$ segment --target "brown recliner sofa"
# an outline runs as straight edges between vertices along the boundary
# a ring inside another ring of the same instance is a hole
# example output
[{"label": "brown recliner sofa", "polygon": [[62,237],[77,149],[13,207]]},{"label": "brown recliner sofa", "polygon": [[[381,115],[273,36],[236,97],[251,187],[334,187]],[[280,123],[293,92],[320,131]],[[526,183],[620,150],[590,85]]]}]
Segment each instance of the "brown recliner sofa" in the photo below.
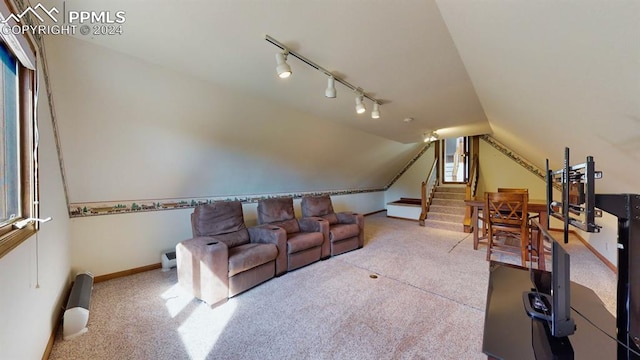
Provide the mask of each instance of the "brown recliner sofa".
[{"label": "brown recliner sofa", "polygon": [[191,216],[193,238],[180,242],[176,247],[178,281],[183,288],[213,307],[225,302],[230,298],[287,271],[286,234],[284,229],[270,225],[246,228],[241,201],[220,202],[197,206]]},{"label": "brown recliner sofa", "polygon": [[350,212],[334,212],[331,199],[329,195],[321,196],[306,196],[302,198],[301,207],[303,217],[320,217],[326,219],[329,223],[329,236],[331,256],[337,255],[363,247],[364,241],[364,218],[362,214]]},{"label": "brown recliner sofa", "polygon": [[319,218],[296,218],[295,215],[292,198],[271,198],[258,201],[258,224],[269,224],[284,228],[287,234],[287,247],[288,271],[296,269],[310,264],[319,260],[330,256],[328,243],[329,229],[329,225],[326,220]]}]

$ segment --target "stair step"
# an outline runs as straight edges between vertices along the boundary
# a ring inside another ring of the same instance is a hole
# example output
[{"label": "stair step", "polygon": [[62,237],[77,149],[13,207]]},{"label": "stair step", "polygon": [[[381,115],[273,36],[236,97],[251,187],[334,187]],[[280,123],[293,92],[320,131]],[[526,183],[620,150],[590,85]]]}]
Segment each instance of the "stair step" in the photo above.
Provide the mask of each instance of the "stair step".
[{"label": "stair step", "polygon": [[436,188],[436,192],[444,192],[457,193],[461,193],[465,194],[466,192],[466,186],[439,186]]},{"label": "stair step", "polygon": [[431,205],[446,206],[457,207],[464,208],[465,204],[464,200],[454,199],[438,198],[434,198],[433,197]]},{"label": "stair step", "polygon": [[465,195],[464,193],[446,192],[440,192],[436,191],[434,194],[434,199],[437,198],[444,199],[465,200]]},{"label": "stair step", "polygon": [[458,224],[462,224],[462,223],[464,219],[464,212],[461,216],[461,214],[455,214],[429,211],[427,215],[427,219],[433,220],[444,221]]},{"label": "stair step", "polygon": [[426,220],[425,218],[425,227],[435,228],[440,229],[459,232],[463,232],[464,230],[464,226],[463,228],[462,222],[458,223],[454,223],[445,221],[435,220],[427,218]]},{"label": "stair step", "polygon": [[435,202],[429,207],[429,211],[427,215],[428,216],[429,216],[433,213],[441,213],[457,215],[464,215],[465,213],[465,207],[451,206],[450,206],[435,204]]}]

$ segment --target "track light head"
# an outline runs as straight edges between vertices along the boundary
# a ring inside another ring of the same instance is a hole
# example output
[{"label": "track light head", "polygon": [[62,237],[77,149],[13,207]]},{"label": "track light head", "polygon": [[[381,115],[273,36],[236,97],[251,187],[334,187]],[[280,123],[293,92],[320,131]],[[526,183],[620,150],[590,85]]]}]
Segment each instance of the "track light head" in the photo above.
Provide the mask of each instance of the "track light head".
[{"label": "track light head", "polygon": [[432,142],[438,140],[439,136],[436,131],[432,131],[432,132],[423,134],[423,141],[426,143]]},{"label": "track light head", "polygon": [[332,76],[331,75],[328,79],[328,83],[327,88],[325,91],[325,96],[328,98],[336,98],[336,94],[337,94],[335,86],[335,78]]},{"label": "track light head", "polygon": [[371,113],[371,117],[372,119],[376,119],[380,118],[379,103],[377,102],[375,102],[373,106],[373,109]]},{"label": "track light head", "polygon": [[363,103],[363,97],[362,95],[358,95],[355,100],[356,102],[356,110],[357,114],[361,114],[365,112],[366,110],[366,109]]},{"label": "track light head", "polygon": [[376,119],[380,117],[379,107],[380,105],[379,100],[368,95],[366,95],[363,89],[355,86],[339,76],[334,76],[332,72],[321,66],[297,52],[289,49],[286,45],[266,34],[264,39],[278,48],[279,53],[276,53],[277,73],[280,78],[288,78],[292,73],[291,67],[287,63],[287,58],[289,54],[303,63],[318,71],[328,77],[328,85],[325,91],[326,98],[334,98],[338,95],[335,86],[335,81],[351,90],[356,94],[356,113],[361,114],[367,111],[363,102],[365,98],[371,101],[373,104],[372,118]]},{"label": "track light head", "polygon": [[280,53],[280,52],[276,54],[276,61],[277,65],[276,69],[277,73],[280,78],[288,78],[292,73],[290,66],[286,63],[286,58],[288,54],[288,50],[287,52],[286,49],[284,53]]}]

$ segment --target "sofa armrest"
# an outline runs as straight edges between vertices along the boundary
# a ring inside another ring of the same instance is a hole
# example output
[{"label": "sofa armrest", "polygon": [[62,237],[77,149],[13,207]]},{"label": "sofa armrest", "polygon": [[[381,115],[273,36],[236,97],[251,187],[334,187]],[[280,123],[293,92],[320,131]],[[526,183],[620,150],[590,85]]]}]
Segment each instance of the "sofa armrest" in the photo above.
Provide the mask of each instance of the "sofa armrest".
[{"label": "sofa armrest", "polygon": [[196,237],[191,239],[183,241],[176,245],[176,256],[178,280],[182,287],[189,291],[196,297],[213,306],[228,299],[228,249],[226,244],[211,237]]},{"label": "sofa armrest", "polygon": [[338,219],[338,223],[343,224],[353,224],[357,223],[357,218],[359,214],[348,211],[344,211],[346,212],[342,212],[336,213],[337,219]]},{"label": "sofa armrest", "polygon": [[317,217],[307,217],[303,218],[299,218],[297,219],[301,232],[322,232],[322,227],[324,219]]},{"label": "sofa armrest", "polygon": [[358,239],[358,247],[361,248],[364,243],[364,217],[361,213],[347,212],[339,212],[341,213],[336,213],[339,223],[352,224],[354,223],[358,225],[360,231]]},{"label": "sofa armrest", "polygon": [[330,245],[330,226],[329,222],[325,219],[321,217],[307,217],[298,219],[299,225],[302,232],[323,232],[323,241],[321,249],[321,258],[324,259],[329,258],[331,254]]},{"label": "sofa armrest", "polygon": [[284,274],[287,270],[287,233],[283,228],[268,224],[261,225],[255,226],[248,228],[251,243],[267,243],[276,245],[278,252],[276,259],[276,268],[275,275],[278,276]]}]

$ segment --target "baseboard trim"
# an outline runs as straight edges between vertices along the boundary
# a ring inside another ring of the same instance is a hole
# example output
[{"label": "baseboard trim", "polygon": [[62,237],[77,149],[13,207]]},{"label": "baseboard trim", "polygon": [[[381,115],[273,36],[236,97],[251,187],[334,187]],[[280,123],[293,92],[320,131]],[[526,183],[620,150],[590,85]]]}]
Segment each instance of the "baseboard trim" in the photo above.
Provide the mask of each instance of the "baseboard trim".
[{"label": "baseboard trim", "polygon": [[161,268],[161,263],[152,264],[140,267],[122,271],[94,277],[94,283],[110,280],[131,275]]},{"label": "baseboard trim", "polygon": [[66,305],[70,295],[72,287],[74,282],[72,280],[65,290],[65,294],[63,302],[58,307],[57,313],[53,315],[55,315],[56,322],[54,326],[46,347],[41,360],[48,360],[51,354],[55,339],[56,334],[61,326]]},{"label": "baseboard trim", "polygon": [[404,220],[412,222],[419,222],[419,219],[414,219],[404,218],[400,217],[392,216],[387,215],[388,218],[391,218],[400,220]]},{"label": "baseboard trim", "polygon": [[578,233],[574,230],[570,230],[570,232],[574,234],[585,246],[611,270],[616,274],[617,274],[617,266],[610,262],[607,258],[602,255],[588,242]]},{"label": "baseboard trim", "polygon": [[[94,283],[97,283],[118,278],[136,274],[152,270],[159,269],[162,267],[161,263],[152,264],[140,267],[108,274],[94,277]],[[375,214],[386,211],[385,209],[380,210],[364,214],[362,216],[367,216]]]},{"label": "baseboard trim", "polygon": [[[573,228],[568,231],[579,239],[587,248],[612,271],[617,275],[617,267],[601,254],[587,241],[576,231]],[[550,228],[549,231],[563,232],[563,229],[555,228]]]},{"label": "baseboard trim", "polygon": [[56,334],[60,325],[60,321],[58,321],[58,323],[54,328],[52,333],[51,334],[48,342],[42,357],[42,360],[48,360],[51,354],[55,338],[55,334]]}]

